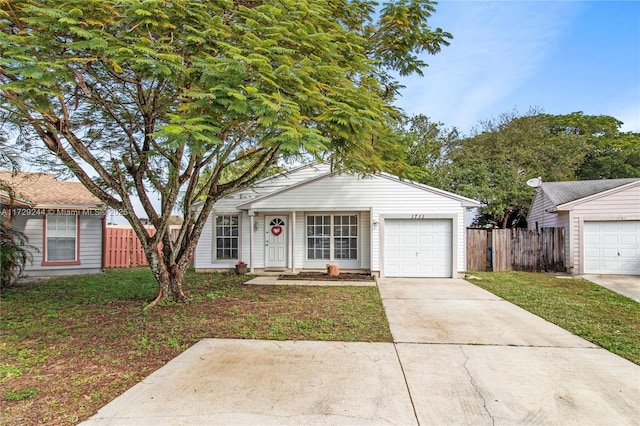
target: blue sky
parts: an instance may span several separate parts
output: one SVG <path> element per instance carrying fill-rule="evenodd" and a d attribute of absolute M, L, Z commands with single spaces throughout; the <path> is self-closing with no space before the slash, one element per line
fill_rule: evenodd
<path fill-rule="evenodd" d="M 429 65 L 422 77 L 414 76 L 399 79 L 406 86 L 396 104 L 411 114 L 423 114 L 450 127 L 455 126 L 467 133 L 480 121 L 514 110 L 524 113 L 532 106 L 551 114 L 565 114 L 576 111 L 591 115 L 611 115 L 624 122 L 623 131 L 640 131 L 640 1 L 467 1 L 445 0 L 439 2 L 429 24 L 432 28 L 440 27 L 454 36 L 451 44 L 435 56 L 428 55 L 424 58 Z"/>

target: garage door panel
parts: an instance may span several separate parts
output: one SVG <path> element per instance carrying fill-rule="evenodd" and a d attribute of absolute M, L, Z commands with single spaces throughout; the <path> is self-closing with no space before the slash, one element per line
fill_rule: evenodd
<path fill-rule="evenodd" d="M 584 251 L 584 273 L 612 274 L 629 274 L 640 275 L 640 221 L 586 221 L 584 225 Z"/>
<path fill-rule="evenodd" d="M 601 241 L 601 239 L 599 235 L 587 235 L 589 236 L 585 236 L 585 244 L 588 245 L 599 245 Z"/>
<path fill-rule="evenodd" d="M 605 246 L 611 246 L 609 245 L 617 246 L 619 243 L 620 239 L 619 235 L 615 234 L 614 235 L 610 234 L 604 234 L 602 238 L 602 244 Z"/>
<path fill-rule="evenodd" d="M 614 258 L 618 256 L 618 250 L 614 248 L 613 249 L 604 247 L 601 251 L 604 257 L 607 258 Z"/>
<path fill-rule="evenodd" d="M 385 275 L 391 277 L 450 277 L 452 269 L 452 227 L 451 220 L 444 219 L 410 220 L 391 219 L 385 221 Z"/>

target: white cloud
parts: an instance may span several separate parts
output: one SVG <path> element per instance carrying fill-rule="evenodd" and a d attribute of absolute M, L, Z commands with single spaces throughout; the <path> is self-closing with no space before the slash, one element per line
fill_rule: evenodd
<path fill-rule="evenodd" d="M 430 66 L 426 69 L 424 78 L 412 77 L 400 81 L 407 87 L 402 92 L 404 96 L 396 103 L 411 114 L 423 113 L 438 121 L 467 130 L 481 119 L 487 118 L 506 111 L 495 111 L 496 104 L 504 100 L 516 89 L 541 70 L 543 62 L 567 26 L 571 13 L 576 10 L 576 4 L 568 2 L 493 2 L 452 1 L 440 3 L 432 20 L 432 26 L 439 26 L 453 34 L 452 44 L 436 55 L 425 57 Z"/>

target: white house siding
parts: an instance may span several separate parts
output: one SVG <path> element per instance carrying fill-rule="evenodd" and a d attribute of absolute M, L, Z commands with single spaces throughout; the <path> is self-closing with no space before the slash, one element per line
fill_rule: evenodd
<path fill-rule="evenodd" d="M 240 246 L 242 260 L 249 262 L 250 255 L 249 251 L 250 243 L 250 219 L 247 213 L 238 210 L 237 206 L 257 198 L 286 188 L 316 176 L 320 173 L 329 171 L 329 167 L 325 165 L 311 165 L 295 169 L 283 174 L 261 180 L 250 187 L 233 193 L 221 199 L 214 204 L 213 213 L 209 217 L 204 227 L 194 253 L 194 265 L 196 269 L 225 269 L 233 267 L 236 262 L 213 262 L 214 227 L 213 214 L 240 214 L 240 219 L 242 240 Z M 264 268 L 264 215 L 257 214 L 254 218 L 258 231 L 254 232 L 254 268 Z"/>
<path fill-rule="evenodd" d="M 29 239 L 29 244 L 37 248 L 37 252 L 33 252 L 33 261 L 27 264 L 26 274 L 33 277 L 93 273 L 102 272 L 102 217 L 98 214 L 81 214 L 79 223 L 80 229 L 80 265 L 48 266 L 42 266 L 44 252 L 43 241 L 44 219 L 42 215 L 29 216 L 25 215 L 17 215 L 12 218 L 12 224 L 16 229 L 25 233 Z"/>
<path fill-rule="evenodd" d="M 573 273 L 583 273 L 583 265 L 581 260 L 583 255 L 583 250 L 582 246 L 584 222 L 589 221 L 611 221 L 640 220 L 640 185 L 636 185 L 628 188 L 613 192 L 607 195 L 577 204 L 573 207 L 571 229 L 571 264 Z"/>
<path fill-rule="evenodd" d="M 543 191 L 539 188 L 532 204 L 528 218 L 528 228 L 533 229 L 547 227 L 568 227 L 569 223 L 568 217 L 565 212 L 554 213 L 550 213 L 547 211 L 555 209 L 555 205 Z"/>
<path fill-rule="evenodd" d="M 235 211 L 238 205 L 268 194 L 281 190 L 316 176 L 320 173 L 329 172 L 329 167 L 324 165 L 312 165 L 298 168 L 283 174 L 261 180 L 250 187 L 230 194 L 216 202 L 214 206 L 214 211 L 223 212 Z"/>
<path fill-rule="evenodd" d="M 193 260 L 194 267 L 197 269 L 208 268 L 213 268 L 212 260 L 213 254 L 213 226 L 212 215 L 209 215 L 200 235 L 198 242 L 194 251 Z"/>
<path fill-rule="evenodd" d="M 373 211 L 372 221 L 374 225 L 371 266 L 372 271 L 380 271 L 380 261 L 381 245 L 379 233 L 384 218 L 412 218 L 432 218 L 441 217 L 452 218 L 454 236 L 456 243 L 456 271 L 465 271 L 465 235 L 464 214 L 465 210 L 460 201 L 441 194 L 436 191 L 432 192 L 412 185 L 399 182 L 395 179 L 382 176 L 367 177 L 363 178 L 351 175 L 335 175 L 328 178 L 315 180 L 285 192 L 254 202 L 252 206 L 254 210 L 280 211 L 285 206 L 294 206 L 298 210 L 306 212 L 357 211 Z"/>
<path fill-rule="evenodd" d="M 296 211 L 294 253 L 293 251 L 295 269 L 323 269 L 328 262 L 324 261 L 310 262 L 306 260 L 306 214 L 335 214 L 346 213 L 359 215 L 359 252 L 357 262 L 342 263 L 337 261 L 330 262 L 349 269 L 370 269 L 370 215 L 368 211 L 351 212 L 337 211 L 326 211 L 319 212 L 314 210 L 309 212 L 301 211 Z M 265 213 L 259 212 L 254 217 L 254 231 L 251 230 L 250 218 L 246 212 L 225 212 L 224 214 L 240 214 L 240 258 L 246 262 L 250 263 L 250 232 L 254 233 L 253 267 L 259 269 L 265 268 L 265 253 L 264 248 L 265 236 Z M 237 261 L 213 261 L 214 242 L 213 234 L 214 230 L 213 214 L 207 222 L 201 236 L 194 255 L 194 264 L 196 269 L 203 270 L 225 269 L 232 268 Z M 291 210 L 272 212 L 266 214 L 270 216 L 283 216 L 287 218 L 287 223 L 291 225 Z M 287 227 L 288 237 L 288 244 L 291 244 L 291 227 Z M 293 248 L 289 246 L 289 251 Z M 293 266 L 289 263 L 288 267 Z"/>
<path fill-rule="evenodd" d="M 545 227 L 559 227 L 564 228 L 565 234 L 565 243 L 564 245 L 565 255 L 568 260 L 571 259 L 571 244 L 569 224 L 570 221 L 568 212 L 564 211 L 549 213 L 549 211 L 555 209 L 555 205 L 541 188 L 538 188 L 528 216 L 528 228 L 531 230 L 539 229 Z M 569 267 L 569 261 L 566 266 Z"/>
<path fill-rule="evenodd" d="M 233 268 L 238 260 L 232 260 L 214 261 L 214 245 L 215 221 L 214 217 L 217 215 L 239 215 L 239 255 L 240 259 L 248 263 L 249 261 L 249 240 L 250 236 L 249 232 L 250 224 L 249 216 L 244 212 L 239 211 L 234 208 L 229 208 L 225 211 L 219 210 L 209 216 L 204 226 L 194 253 L 193 263 L 196 269 L 224 269 Z"/>
<path fill-rule="evenodd" d="M 296 212 L 296 258 L 295 262 L 296 268 L 311 269 L 323 269 L 329 263 L 338 265 L 341 269 L 363 269 L 368 270 L 371 268 L 370 263 L 370 215 L 369 211 L 317 211 Z M 307 252 L 306 219 L 308 215 L 358 215 L 358 260 L 307 260 Z"/>

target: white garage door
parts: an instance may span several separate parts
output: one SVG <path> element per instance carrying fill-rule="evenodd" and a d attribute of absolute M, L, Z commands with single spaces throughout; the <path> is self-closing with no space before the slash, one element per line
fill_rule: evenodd
<path fill-rule="evenodd" d="M 447 219 L 441 220 L 404 220 L 394 219 L 385 221 L 384 238 L 385 276 L 392 277 L 452 277 L 452 221 Z"/>
<path fill-rule="evenodd" d="M 610 274 L 640 274 L 640 221 L 592 221 L 584 222 L 584 273 Z"/>

